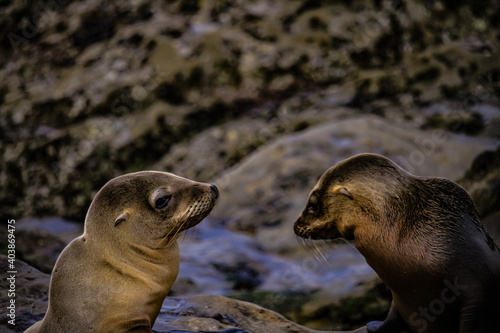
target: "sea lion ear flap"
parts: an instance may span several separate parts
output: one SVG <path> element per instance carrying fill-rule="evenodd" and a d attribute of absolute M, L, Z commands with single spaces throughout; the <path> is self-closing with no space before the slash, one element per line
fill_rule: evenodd
<path fill-rule="evenodd" d="M 347 197 L 351 200 L 353 200 L 353 197 L 347 188 L 343 186 L 339 185 L 338 185 L 334 187 L 334 191 L 339 193 Z"/>
<path fill-rule="evenodd" d="M 115 227 L 122 222 L 126 221 L 127 220 L 129 216 L 127 212 L 126 214 L 125 212 L 121 214 L 116 218 L 114 225 Z"/>

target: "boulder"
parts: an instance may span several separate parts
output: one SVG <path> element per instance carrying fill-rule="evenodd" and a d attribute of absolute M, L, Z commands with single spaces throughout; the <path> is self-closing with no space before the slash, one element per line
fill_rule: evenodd
<path fill-rule="evenodd" d="M 483 152 L 476 157 L 464 176 L 458 182 L 467 189 L 472 197 L 475 203 L 483 223 L 489 233 L 500 247 L 500 170 L 498 167 L 500 164 L 500 146 L 493 150 L 488 150 Z"/>
<path fill-rule="evenodd" d="M 254 234 L 260 246 L 271 253 L 294 253 L 301 249 L 295 240 L 292 225 L 306 204 L 307 196 L 322 173 L 339 161 L 359 153 L 370 152 L 387 156 L 411 173 L 422 176 L 437 176 L 455 180 L 461 177 L 478 152 L 494 147 L 496 141 L 491 138 L 477 138 L 454 134 L 441 129 L 427 130 L 417 129 L 404 122 L 395 122 L 373 115 L 362 115 L 340 119 L 310 127 L 302 132 L 285 135 L 260 148 L 215 181 L 221 189 L 221 199 L 210 216 L 224 221 L 228 228 Z"/>
<path fill-rule="evenodd" d="M 9 258 L 5 254 L 0 254 L 0 267 L 5 277 L 0 280 L 0 287 L 3 291 L 0 296 L 0 306 L 3 308 L 2 313 L 6 313 L 5 311 L 14 299 L 15 309 L 15 325 L 10 325 L 5 317 L 0 324 L 0 331 L 5 332 L 22 332 L 32 324 L 42 318 L 47 308 L 48 302 L 48 294 L 50 279 L 50 275 L 43 273 L 35 268 L 16 258 L 12 263 L 13 267 L 10 266 Z M 14 277 L 14 280 L 7 280 L 7 277 Z M 14 287 L 12 287 L 12 282 L 14 282 Z M 16 273 L 7 273 L 12 271 Z"/>

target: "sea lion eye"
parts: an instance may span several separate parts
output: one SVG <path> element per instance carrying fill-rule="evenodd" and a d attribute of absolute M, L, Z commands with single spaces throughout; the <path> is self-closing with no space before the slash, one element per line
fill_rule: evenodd
<path fill-rule="evenodd" d="M 166 207 L 171 198 L 171 196 L 163 196 L 157 199 L 156 199 L 155 203 L 155 207 L 159 209 Z"/>
<path fill-rule="evenodd" d="M 318 204 L 311 202 L 309 202 L 308 206 L 308 210 L 312 212 L 317 212 L 319 208 Z"/>

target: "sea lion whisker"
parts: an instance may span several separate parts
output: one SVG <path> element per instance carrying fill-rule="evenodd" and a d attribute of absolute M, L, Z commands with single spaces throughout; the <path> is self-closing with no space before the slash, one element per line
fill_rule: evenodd
<path fill-rule="evenodd" d="M 307 244 L 307 239 L 301 237 L 297 235 L 295 235 L 298 242 L 302 247 L 307 249 L 308 251 L 309 249 L 309 248 Z"/>
<path fill-rule="evenodd" d="M 296 236 L 299 243 L 304 248 L 315 257 L 315 259 L 319 261 L 319 262 L 324 261 L 328 263 L 329 263 L 325 258 L 322 253 L 322 252 L 317 246 L 315 242 L 315 241 L 310 238 L 304 238 Z"/>
<path fill-rule="evenodd" d="M 318 247 L 316 243 L 317 242 L 313 242 L 314 247 L 317 252 L 325 262 L 331 265 L 331 264 L 326 258 L 323 254 L 321 250 Z"/>
<path fill-rule="evenodd" d="M 186 223 L 188 219 L 196 215 L 191 214 L 194 212 L 190 212 L 192 205 L 179 220 L 179 221 L 182 220 L 182 221 L 181 225 L 177 228 L 175 233 L 172 237 L 172 240 L 175 240 L 178 233 L 182 230 Z M 170 241 L 167 245 L 167 247 L 170 246 Z M 185 235 L 184 233 L 184 237 L 185 239 Z"/>
<path fill-rule="evenodd" d="M 196 227 L 197 226 L 190 228 L 184 231 L 183 236 L 181 241 L 184 242 L 184 240 L 185 240 L 188 233 L 191 232 L 192 229 L 194 233 L 194 230 Z"/>
<path fill-rule="evenodd" d="M 176 227 L 176 232 L 174 234 L 170 239 L 168 243 L 167 242 L 166 247 L 169 247 L 175 240 L 176 242 L 176 237 L 179 232 L 184 226 L 184 224 L 185 224 L 187 220 L 184 220 L 181 225 L 177 229 Z"/>
<path fill-rule="evenodd" d="M 177 226 L 181 220 L 183 220 L 182 221 L 181 225 L 177 228 L 176 227 L 175 234 L 170 238 L 174 240 L 177 235 L 183 228 L 189 218 L 197 216 L 202 214 L 206 212 L 210 207 L 208 206 L 203 206 L 204 209 L 200 211 L 200 201 L 195 201 L 197 202 L 193 203 L 183 215 L 175 224 Z M 185 239 L 187 233 L 188 232 L 184 233 L 182 241 Z M 166 246 L 170 246 L 171 240 Z"/>
<path fill-rule="evenodd" d="M 189 218 L 193 216 L 192 214 L 193 212 L 193 207 L 196 208 L 198 203 L 197 201 L 196 201 L 188 207 L 188 208 L 180 218 L 177 218 L 173 224 L 173 226 L 169 232 L 161 239 L 159 243 L 154 249 L 158 249 L 167 238 L 170 238 L 170 240 L 166 245 L 166 247 L 170 246 L 172 242 L 172 240 L 175 240 L 175 237 L 180 230 L 184 227 L 184 225 Z M 171 234 L 175 231 L 173 235 Z M 180 227 L 179 223 L 181 223 Z"/>
<path fill-rule="evenodd" d="M 160 241 L 154 249 L 156 250 L 156 249 L 160 248 L 160 247 L 165 240 L 170 237 L 171 234 L 174 230 L 178 224 L 180 220 L 181 219 L 176 219 L 173 224 L 173 227 L 162 237 Z"/>
<path fill-rule="evenodd" d="M 182 236 L 181 242 L 184 242 L 185 238 L 186 240 L 186 236 L 190 231 L 190 229 L 186 229 L 188 230 L 185 230 Z"/>
<path fill-rule="evenodd" d="M 302 238 L 297 235 L 295 235 L 297 241 L 300 245 L 304 247 L 303 238 Z"/>

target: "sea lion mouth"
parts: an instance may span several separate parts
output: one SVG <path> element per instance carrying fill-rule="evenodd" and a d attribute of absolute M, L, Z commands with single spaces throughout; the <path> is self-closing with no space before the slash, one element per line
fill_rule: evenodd
<path fill-rule="evenodd" d="M 294 226 L 294 233 L 299 237 L 304 239 L 317 240 L 329 240 L 334 239 L 342 237 L 331 231 L 327 230 L 327 228 L 313 228 L 309 226 L 301 226 L 296 223 Z"/>
<path fill-rule="evenodd" d="M 322 232 L 316 232 L 308 230 L 298 230 L 300 231 L 295 231 L 296 236 L 297 236 L 304 239 L 315 240 L 319 240 L 330 239 L 330 237 L 326 234 Z"/>
<path fill-rule="evenodd" d="M 299 226 L 298 227 L 296 223 L 294 226 L 294 232 L 298 237 L 306 239 L 310 239 L 311 237 L 311 235 L 309 231 L 305 228 Z"/>

